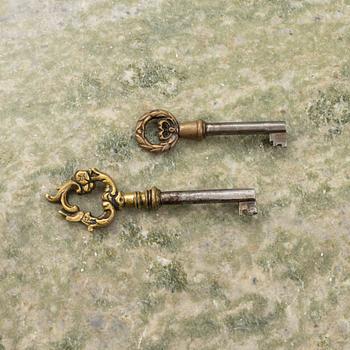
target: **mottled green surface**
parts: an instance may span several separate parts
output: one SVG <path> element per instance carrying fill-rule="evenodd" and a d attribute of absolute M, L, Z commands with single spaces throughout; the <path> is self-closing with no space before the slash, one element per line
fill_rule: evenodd
<path fill-rule="evenodd" d="M 0 0 L 0 240 L 0 349 L 56 350 L 103 349 L 142 349 L 147 350 L 208 349 L 350 349 L 350 69 L 350 1 L 234 0 L 180 0 L 40 1 Z M 162 208 L 157 212 L 121 211 L 112 226 L 91 236 L 82 224 L 68 224 L 57 213 L 58 206 L 45 202 L 44 196 L 78 169 L 95 166 L 109 173 L 123 190 L 142 190 L 154 184 L 163 189 L 255 187 L 258 193 L 259 216 L 252 218 L 238 217 L 237 208 L 227 205 Z M 152 108 L 167 108 L 182 120 L 201 118 L 211 121 L 286 119 L 290 132 L 288 149 L 274 149 L 261 137 L 217 137 L 200 142 L 182 141 L 168 155 L 156 156 L 140 151 L 132 136 L 136 119 Z M 89 209 L 99 210 L 98 196 L 92 196 L 96 201 Z"/>

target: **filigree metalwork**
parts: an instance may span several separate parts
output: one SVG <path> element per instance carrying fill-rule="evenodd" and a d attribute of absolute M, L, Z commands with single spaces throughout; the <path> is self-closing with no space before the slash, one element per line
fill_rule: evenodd
<path fill-rule="evenodd" d="M 158 153 L 167 151 L 174 147 L 179 137 L 179 125 L 175 117 L 171 113 L 164 110 L 157 109 L 159 110 L 154 110 L 143 115 L 138 121 L 136 127 L 136 139 L 138 143 L 142 148 L 154 153 Z M 158 144 L 151 143 L 146 136 L 146 127 L 148 123 L 153 120 L 158 120 L 159 138 L 161 142 Z"/>
<path fill-rule="evenodd" d="M 71 179 L 58 188 L 56 194 L 52 196 L 47 194 L 46 197 L 50 202 L 60 202 L 62 206 L 62 210 L 59 211 L 65 218 L 68 222 L 81 222 L 87 226 L 89 231 L 93 231 L 96 228 L 103 227 L 109 225 L 114 219 L 116 210 L 111 201 L 117 194 L 117 189 L 112 179 L 107 175 L 95 168 L 85 170 L 78 170 Z M 83 211 L 76 205 L 69 204 L 69 193 L 74 192 L 81 195 L 89 193 L 96 187 L 96 182 L 102 182 L 105 186 L 102 199 L 103 214 L 95 218 L 90 212 Z"/>
<path fill-rule="evenodd" d="M 162 141 L 166 141 L 171 138 L 173 134 L 177 132 L 176 125 L 174 125 L 173 121 L 167 119 L 163 119 L 158 122 L 158 127 L 159 133 L 158 131 L 159 139 Z"/>
<path fill-rule="evenodd" d="M 94 168 L 86 170 L 78 170 L 71 179 L 58 188 L 56 194 L 52 196 L 47 194 L 46 197 L 49 201 L 55 203 L 60 202 L 62 206 L 62 210 L 58 211 L 70 222 L 81 222 L 87 226 L 89 231 L 93 231 L 96 228 L 104 227 L 110 224 L 113 220 L 117 210 L 124 207 L 128 207 L 152 209 L 157 209 L 160 205 L 160 190 L 155 187 L 142 192 L 134 192 L 126 193 L 119 191 L 111 178 L 106 174 Z M 101 182 L 105 185 L 102 200 L 103 214 L 98 217 L 93 216 L 90 212 L 81 210 L 77 205 L 72 205 L 69 201 L 69 193 L 74 192 L 80 195 L 90 193 L 96 186 L 96 182 Z"/>

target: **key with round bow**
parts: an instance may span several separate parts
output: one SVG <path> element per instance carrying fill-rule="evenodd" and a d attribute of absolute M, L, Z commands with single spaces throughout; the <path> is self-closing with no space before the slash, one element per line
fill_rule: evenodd
<path fill-rule="evenodd" d="M 214 123 L 206 122 L 200 119 L 183 123 L 179 123 L 175 117 L 168 111 L 157 109 L 145 114 L 138 120 L 135 133 L 136 139 L 140 147 L 148 151 L 155 153 L 161 153 L 169 150 L 175 146 L 179 138 L 184 138 L 197 140 L 201 140 L 208 136 L 225 135 L 246 135 L 265 134 L 269 135 L 269 141 L 274 146 L 287 147 L 287 130 L 285 121 L 266 121 L 244 122 L 218 122 Z M 159 143 L 152 143 L 147 136 L 147 127 L 152 121 L 156 121 L 158 125 L 158 131 Z"/>

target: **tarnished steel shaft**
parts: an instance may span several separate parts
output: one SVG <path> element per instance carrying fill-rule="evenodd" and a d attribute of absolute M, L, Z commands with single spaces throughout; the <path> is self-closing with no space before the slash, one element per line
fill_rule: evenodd
<path fill-rule="evenodd" d="M 256 199 L 255 189 L 248 188 L 248 189 L 201 190 L 189 191 L 166 191 L 160 193 L 160 205 L 190 204 L 220 203 L 238 203 L 239 213 L 241 215 L 253 215 L 257 214 Z"/>
<path fill-rule="evenodd" d="M 216 135 L 238 135 L 261 134 L 282 133 L 286 132 L 286 123 L 283 121 L 268 121 L 264 122 L 232 122 L 210 123 L 205 123 L 205 136 Z"/>
<path fill-rule="evenodd" d="M 248 202 L 256 200 L 255 189 L 226 189 L 224 190 L 206 190 L 184 191 L 169 191 L 161 192 L 160 197 L 160 201 L 162 205 L 181 204 L 189 203 L 187 204 L 213 203 L 236 202 Z"/>

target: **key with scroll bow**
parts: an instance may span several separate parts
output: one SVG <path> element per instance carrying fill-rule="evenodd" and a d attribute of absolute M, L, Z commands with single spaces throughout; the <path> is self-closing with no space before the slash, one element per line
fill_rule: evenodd
<path fill-rule="evenodd" d="M 113 221 L 118 210 L 124 207 L 129 207 L 143 209 L 157 209 L 163 205 L 215 203 L 238 203 L 239 215 L 253 215 L 257 214 L 255 190 L 251 188 L 241 189 L 226 189 L 204 190 L 180 191 L 161 191 L 155 187 L 142 192 L 129 192 L 125 193 L 118 190 L 114 182 L 111 177 L 95 168 L 84 170 L 79 170 L 74 174 L 72 178 L 59 187 L 55 195 L 46 195 L 48 201 L 61 204 L 62 208 L 59 213 L 63 215 L 68 222 L 80 222 L 86 225 L 89 231 L 99 228 L 107 226 Z M 94 189 L 99 182 L 104 185 L 104 190 L 102 196 L 102 203 L 103 213 L 99 216 L 93 216 L 90 212 L 81 210 L 78 206 L 70 203 L 69 198 L 69 194 L 74 193 L 81 195 L 89 193 Z"/>

